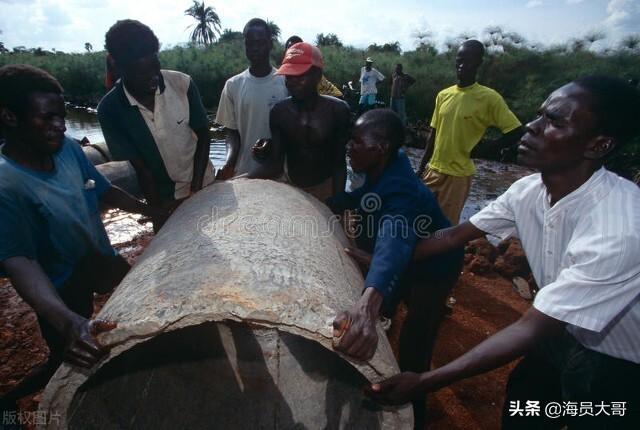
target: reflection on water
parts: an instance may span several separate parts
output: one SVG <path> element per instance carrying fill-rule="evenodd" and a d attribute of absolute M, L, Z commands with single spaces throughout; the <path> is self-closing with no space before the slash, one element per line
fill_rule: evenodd
<path fill-rule="evenodd" d="M 87 137 L 91 143 L 95 143 L 104 142 L 104 138 L 96 114 L 90 113 L 84 110 L 79 109 L 67 108 L 66 126 L 67 130 L 66 134 L 81 141 L 82 137 Z"/>
<path fill-rule="evenodd" d="M 87 137 L 91 143 L 97 143 L 104 142 L 105 140 L 96 114 L 82 109 L 67 108 L 66 126 L 67 130 L 66 134 L 71 137 L 81 140 L 82 138 Z M 212 139 L 210 149 L 210 158 L 215 168 L 218 169 L 223 166 L 226 158 L 226 146 L 223 140 L 217 139 Z"/>

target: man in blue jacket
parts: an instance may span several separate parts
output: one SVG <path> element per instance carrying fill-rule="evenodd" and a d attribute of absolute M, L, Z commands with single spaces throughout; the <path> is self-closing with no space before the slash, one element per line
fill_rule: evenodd
<path fill-rule="evenodd" d="M 327 201 L 334 212 L 339 213 L 347 209 L 356 209 L 359 223 L 356 233 L 356 241 L 359 248 L 374 255 L 365 280 L 365 289 L 359 301 L 350 309 L 337 316 L 334 322 L 334 334 L 339 340 L 336 349 L 359 360 L 369 360 L 377 348 L 376 323 L 381 315 L 391 315 L 400 300 L 406 300 L 409 310 L 400 338 L 400 366 L 403 370 L 428 368 L 438 327 L 443 315 L 447 295 L 457 279 L 461 267 L 463 252 L 458 248 L 418 266 L 410 264 L 414 248 L 419 238 L 429 237 L 432 232 L 451 225 L 443 214 L 433 194 L 416 176 L 406 155 L 400 148 L 404 140 L 404 127 L 399 116 L 389 109 L 377 109 L 365 113 L 356 122 L 352 137 L 347 146 L 347 153 L 354 171 L 367 174 L 365 184 L 351 193 L 340 193 Z M 424 422 L 425 402 L 423 397 L 414 402 L 416 428 Z"/>

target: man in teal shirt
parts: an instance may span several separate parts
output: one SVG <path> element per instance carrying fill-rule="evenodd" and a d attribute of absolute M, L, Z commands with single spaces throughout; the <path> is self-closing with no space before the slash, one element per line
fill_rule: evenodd
<path fill-rule="evenodd" d="M 61 86 L 54 78 L 42 70 L 27 65 L 12 65 L 0 68 L 0 127 L 6 140 L 0 152 L 0 276 L 8 276 L 19 295 L 33 308 L 50 351 L 49 360 L 1 399 L 3 410 L 20 398 L 43 387 L 63 360 L 75 365 L 89 367 L 107 352 L 96 340 L 97 333 L 115 328 L 115 323 L 90 319 L 93 311 L 93 292 L 106 293 L 115 287 L 131 267 L 111 246 L 100 217 L 99 203 L 158 218 L 166 218 L 166 212 L 146 205 L 109 183 L 87 159 L 79 145 L 65 136 L 65 109 Z"/>

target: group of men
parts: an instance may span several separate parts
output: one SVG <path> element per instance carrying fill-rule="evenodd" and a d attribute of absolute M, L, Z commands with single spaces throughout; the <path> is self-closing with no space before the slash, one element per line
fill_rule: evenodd
<path fill-rule="evenodd" d="M 374 109 L 363 113 L 352 126 L 348 104 L 321 91 L 328 88 L 320 49 L 291 37 L 280 69 L 271 66 L 272 37 L 266 21 L 255 18 L 249 21 L 243 31 L 248 68 L 225 83 L 215 120 L 226 128 L 227 158 L 216 179 L 269 178 L 299 187 L 327 204 L 336 213 L 359 211 L 367 233 L 355 238 L 358 248 L 347 250 L 366 270 L 362 298 L 334 319 L 335 348 L 357 360 L 369 360 L 377 346 L 376 324 L 381 316 L 391 316 L 400 300 L 407 302 L 409 311 L 400 340 L 400 375 L 366 389 L 371 397 L 383 403 L 413 402 L 416 428 L 425 425 L 425 393 L 524 356 L 509 382 L 507 403 L 512 400 L 626 400 L 630 414 L 638 414 L 638 392 L 623 380 L 640 377 L 640 306 L 638 302 L 640 290 L 640 189 L 601 167 L 608 154 L 638 134 L 639 91 L 614 78 L 596 77 L 581 78 L 554 91 L 524 128 L 496 92 L 475 82 L 485 49 L 479 41 L 464 42 L 456 57 L 457 84 L 438 93 L 431 125 L 433 129 L 417 176 L 403 150 L 405 118 L 390 110 Z M 4 406 L 43 386 L 63 359 L 80 366 L 90 366 L 107 352 L 94 336 L 115 326 L 115 322 L 91 320 L 94 292 L 106 292 L 118 285 L 130 265 L 112 249 L 100 219 L 99 202 L 152 217 L 156 230 L 182 201 L 214 181 L 206 113 L 193 80 L 185 74 L 161 69 L 158 57 L 159 41 L 150 29 L 136 20 L 118 21 L 106 34 L 106 48 L 120 78 L 98 106 L 99 121 L 114 159 L 131 161 L 147 203 L 136 200 L 108 182 L 87 160 L 79 146 L 64 135 L 64 103 L 59 82 L 42 70 L 17 64 L 0 69 L 0 122 L 5 139 L 0 158 L 0 267 L 26 302 L 33 307 L 51 352 L 49 361 L 3 398 Z M 487 234 L 503 237 L 519 235 L 540 289 L 532 307 L 522 318 L 447 365 L 427 373 L 438 327 L 443 316 L 445 300 L 460 273 L 464 243 Z M 493 203 L 466 222 L 457 225 L 474 170 L 469 154 L 490 125 L 505 133 L 494 145 L 509 145 L 519 140 L 519 162 L 541 172 L 518 181 Z M 353 192 L 345 192 L 346 161 L 366 178 L 364 184 Z M 504 425 L 509 428 L 541 428 L 540 419 L 516 419 L 505 414 Z M 401 90 L 392 93 L 392 106 L 411 83 L 399 66 L 393 76 Z M 365 197 L 374 195 L 379 202 L 372 210 Z M 600 421 L 585 419 L 578 426 L 600 425 Z M 362 75 L 375 71 L 368 60 Z M 404 110 L 403 100 L 397 100 L 396 110 Z"/>

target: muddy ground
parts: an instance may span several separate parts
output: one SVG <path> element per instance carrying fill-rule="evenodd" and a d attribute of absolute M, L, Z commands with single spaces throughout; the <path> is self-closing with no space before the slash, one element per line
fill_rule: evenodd
<path fill-rule="evenodd" d="M 453 293 L 455 300 L 451 314 L 447 316 L 441 328 L 434 355 L 433 365 L 438 367 L 460 355 L 484 339 L 515 320 L 528 308 L 529 304 L 513 291 L 510 280 L 493 272 L 491 267 L 477 270 L 477 260 L 470 253 L 466 259 L 465 269 Z M 499 429 L 500 412 L 506 379 L 512 366 L 506 367 L 451 385 L 428 398 L 430 429 Z M 0 280 L 0 395 L 9 390 L 28 374 L 30 370 L 44 361 L 47 355 L 47 348 L 40 336 L 34 313 L 16 294 L 6 280 Z M 149 233 L 137 236 L 134 240 L 116 245 L 132 264 L 151 238 Z M 24 411 L 35 411 L 41 394 L 37 394 L 21 400 L 19 406 Z M 107 300 L 107 296 L 97 296 L 96 301 L 96 311 Z M 485 273 L 480 275 L 472 273 L 470 269 Z"/>

